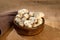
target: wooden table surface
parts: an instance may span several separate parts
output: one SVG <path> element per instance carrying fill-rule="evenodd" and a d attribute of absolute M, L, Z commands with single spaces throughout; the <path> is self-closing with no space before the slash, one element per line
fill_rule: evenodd
<path fill-rule="evenodd" d="M 60 30 L 55 28 L 50 27 L 52 26 L 45 25 L 45 27 L 43 31 L 39 34 L 34 36 L 22 36 L 17 33 L 14 28 L 11 28 L 5 35 L 4 33 L 4 37 L 3 35 L 0 40 L 60 40 Z"/>
<path fill-rule="evenodd" d="M 2 13 L 6 11 L 7 12 L 7 11 L 18 10 L 19 8 L 22 9 L 20 8 L 25 8 L 31 11 L 40 11 L 44 12 L 45 16 L 44 19 L 45 17 L 45 25 L 44 29 L 40 34 L 33 36 L 23 36 L 19 35 L 13 27 L 11 27 L 1 38 L 0 36 L 0 40 L 60 40 L 60 4 L 54 4 L 56 3 L 50 4 L 51 3 L 45 4 L 46 3 L 41 3 L 37 5 L 37 2 L 36 4 L 34 3 L 30 3 L 26 2 L 28 3 L 24 3 L 14 0 L 16 1 L 12 0 L 12 3 L 10 0 L 6 2 L 4 2 L 4 3 L 0 5 L 0 10 L 1 8 L 0 12 L 1 12 L 0 14 L 6 14 L 6 13 Z M 9 3 L 10 1 L 11 3 L 12 4 Z M 1 3 L 2 3 L 2 2 L 1 1 Z M 2 7 L 3 7 L 3 8 L 2 9 Z"/>

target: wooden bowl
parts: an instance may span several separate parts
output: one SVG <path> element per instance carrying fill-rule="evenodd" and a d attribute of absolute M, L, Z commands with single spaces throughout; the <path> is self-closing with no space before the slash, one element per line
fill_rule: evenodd
<path fill-rule="evenodd" d="M 44 26 L 44 21 L 45 21 L 43 17 L 42 20 L 43 18 L 43 23 L 36 28 L 25 28 L 18 25 L 17 25 L 15 21 L 14 22 L 14 28 L 16 29 L 17 33 L 21 35 L 25 35 L 29 36 L 38 34 L 43 30 Z"/>

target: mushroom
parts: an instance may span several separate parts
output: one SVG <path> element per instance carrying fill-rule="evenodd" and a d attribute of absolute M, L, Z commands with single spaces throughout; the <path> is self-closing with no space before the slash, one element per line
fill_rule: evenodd
<path fill-rule="evenodd" d="M 32 28 L 32 25 L 31 25 L 29 20 L 26 20 L 24 23 L 25 26 L 27 26 L 27 28 Z"/>
<path fill-rule="evenodd" d="M 20 9 L 22 10 L 18 10 L 18 14 L 24 14 L 30 12 L 26 9 Z"/>
<path fill-rule="evenodd" d="M 24 14 L 24 16 L 27 20 L 29 18 L 29 14 L 25 13 L 27 14 Z"/>
<path fill-rule="evenodd" d="M 31 16 L 34 16 L 34 12 L 29 12 L 30 17 Z"/>

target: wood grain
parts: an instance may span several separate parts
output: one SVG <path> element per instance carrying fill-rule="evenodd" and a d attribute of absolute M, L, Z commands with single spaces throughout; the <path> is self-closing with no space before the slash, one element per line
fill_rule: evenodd
<path fill-rule="evenodd" d="M 2 13 L 6 11 L 6 12 L 9 11 L 16 10 L 20 9 L 25 8 L 31 11 L 39 11 L 44 12 L 45 16 L 44 19 L 45 17 L 45 25 L 44 29 L 39 35 L 31 36 L 23 36 L 19 35 L 13 27 L 9 30 L 7 31 L 9 32 L 5 33 L 1 38 L 0 36 L 0 40 L 60 40 L 60 3 L 57 2 L 57 5 L 55 2 L 57 1 L 50 1 L 53 3 L 34 3 L 26 2 L 22 2 L 14 0 L 5 0 L 7 1 L 1 0 L 0 3 L 0 14 L 8 14 L 6 13 Z M 60 2 L 59 0 L 58 1 Z"/>

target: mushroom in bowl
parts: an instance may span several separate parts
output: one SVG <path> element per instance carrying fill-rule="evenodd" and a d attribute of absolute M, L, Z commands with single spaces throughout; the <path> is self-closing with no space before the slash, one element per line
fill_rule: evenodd
<path fill-rule="evenodd" d="M 22 10 L 18 10 L 18 12 L 14 19 L 15 29 L 20 32 L 17 32 L 22 35 L 35 35 L 39 33 L 43 30 L 44 26 L 44 20 L 45 22 L 44 17 L 44 16 L 43 12 L 31 12 L 26 9 L 20 9 Z"/>

